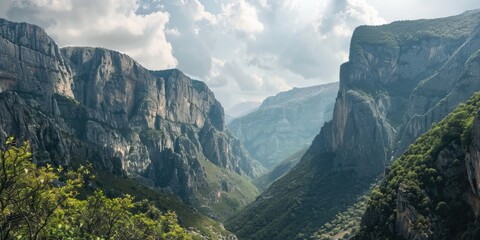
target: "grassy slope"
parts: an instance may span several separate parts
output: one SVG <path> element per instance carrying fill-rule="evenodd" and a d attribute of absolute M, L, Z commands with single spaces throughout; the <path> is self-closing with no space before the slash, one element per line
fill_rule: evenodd
<path fill-rule="evenodd" d="M 209 161 L 204 159 L 200 159 L 200 162 L 206 173 L 208 186 L 200 186 L 197 190 L 199 196 L 194 204 L 194 205 L 199 206 L 199 210 L 209 216 L 222 221 L 236 213 L 238 210 L 254 200 L 259 194 L 258 190 L 247 177 L 221 168 Z"/>

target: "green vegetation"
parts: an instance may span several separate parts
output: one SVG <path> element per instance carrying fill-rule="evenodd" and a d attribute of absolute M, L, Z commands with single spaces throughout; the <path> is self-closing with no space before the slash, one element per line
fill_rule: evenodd
<path fill-rule="evenodd" d="M 136 180 L 125 177 L 110 174 L 103 171 L 95 172 L 95 178 L 91 180 L 95 186 L 104 190 L 107 196 L 114 197 L 120 197 L 126 194 L 133 196 L 137 199 L 144 199 L 155 203 L 156 207 L 164 211 L 172 210 L 177 214 L 180 224 L 183 226 L 194 229 L 202 235 L 211 239 L 218 239 L 231 235 L 231 233 L 225 230 L 221 224 L 201 214 L 196 210 L 182 202 L 178 197 L 171 194 L 161 192 L 151 189 L 140 183 Z"/>
<path fill-rule="evenodd" d="M 80 104 L 80 102 L 73 98 L 72 97 L 59 94 L 55 93 L 54 96 L 55 99 L 58 103 L 71 104 L 75 106 L 79 106 Z"/>
<path fill-rule="evenodd" d="M 154 129 L 147 129 L 140 132 L 140 135 L 142 139 L 157 139 L 165 136 L 165 135 L 162 131 Z"/>
<path fill-rule="evenodd" d="M 205 171 L 207 180 L 206 184 L 201 185 L 197 190 L 201 198 L 196 199 L 194 205 L 201 207 L 200 211 L 217 219 L 224 220 L 232 215 L 247 204 L 255 199 L 255 197 L 259 195 L 258 189 L 253 185 L 247 177 L 229 171 L 229 170 L 221 168 L 209 161 L 205 159 L 200 158 L 199 161 Z"/>
<path fill-rule="evenodd" d="M 367 219 L 358 236 L 362 239 L 395 239 L 398 232 L 395 226 L 397 219 L 397 203 L 400 193 L 403 204 L 409 204 L 417 213 L 411 227 L 417 235 L 429 236 L 433 239 L 460 239 L 463 233 L 463 239 L 478 239 L 480 235 L 480 224 L 476 222 L 466 197 L 470 187 L 468 182 L 464 159 L 471 142 L 472 124 L 475 116 L 480 106 L 480 93 L 476 93 L 464 104 L 460 104 L 455 111 L 450 114 L 439 123 L 435 125 L 426 133 L 416 140 L 400 158 L 396 160 L 387 172 L 385 178 L 377 188 L 372 191 L 365 216 Z"/>
<path fill-rule="evenodd" d="M 321 240 L 338 239 L 349 239 L 353 237 L 360 230 L 360 226 L 361 218 L 365 211 L 371 190 L 377 186 L 373 184 L 369 192 L 356 199 L 356 203 L 351 206 L 345 211 L 336 214 L 334 218 L 330 221 L 322 226 L 318 231 L 313 234 L 312 238 Z"/>
<path fill-rule="evenodd" d="M 170 211 L 164 214 L 149 201 L 134 202 L 133 197 L 129 195 L 119 198 L 109 198 L 100 190 L 95 190 L 94 194 L 88 196 L 84 199 L 80 199 L 78 194 L 89 175 L 88 169 L 80 168 L 76 171 L 67 171 L 61 168 L 55 169 L 50 166 L 38 167 L 30 161 L 32 156 L 28 142 L 20 146 L 16 145 L 13 138 L 9 138 L 0 154 L 0 239 L 173 239 L 193 239 L 194 235 L 190 234 L 178 224 L 176 214 Z"/>

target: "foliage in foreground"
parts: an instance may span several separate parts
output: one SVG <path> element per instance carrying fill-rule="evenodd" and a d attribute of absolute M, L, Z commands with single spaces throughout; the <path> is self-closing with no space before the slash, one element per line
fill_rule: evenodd
<path fill-rule="evenodd" d="M 60 168 L 55 170 L 52 166 L 38 167 L 31 160 L 32 156 L 28 142 L 20 146 L 16 145 L 13 138 L 9 138 L 0 153 L 0 239 L 173 239 L 190 239 L 194 237 L 179 225 L 175 213 L 171 212 L 164 214 L 150 202 L 146 201 L 134 202 L 133 197 L 127 195 L 121 198 L 107 198 L 102 191 L 96 190 L 93 195 L 89 196 L 82 200 L 78 198 L 78 191 L 85 184 L 85 179 L 89 173 L 88 169 L 82 167 L 75 171 L 66 171 Z"/>

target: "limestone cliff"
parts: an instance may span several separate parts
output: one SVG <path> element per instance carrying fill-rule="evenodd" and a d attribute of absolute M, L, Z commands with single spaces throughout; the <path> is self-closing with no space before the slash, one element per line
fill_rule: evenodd
<path fill-rule="evenodd" d="M 228 127 L 232 132 L 236 136 L 243 142 L 246 149 L 267 168 L 272 168 L 292 154 L 299 151 L 307 145 L 311 144 L 313 139 L 325 122 L 331 120 L 333 112 L 333 106 L 338 89 L 338 83 L 327 84 L 303 88 L 295 88 L 268 98 L 263 102 L 259 109 L 245 116 L 236 119 L 229 123 Z"/>
<path fill-rule="evenodd" d="M 0 132 L 3 138 L 11 134 L 31 140 L 35 153 L 35 160 L 41 162 L 52 161 L 60 165 L 78 164 L 88 160 L 98 169 L 135 178 L 147 185 L 177 194 L 186 202 L 205 204 L 206 212 L 220 218 L 226 213 L 212 212 L 208 202 L 218 191 L 222 192 L 222 182 L 229 181 L 228 177 L 219 173 L 213 182 L 207 179 L 204 166 L 205 160 L 214 164 L 216 171 L 225 171 L 240 178 L 248 178 L 258 176 L 262 170 L 261 164 L 250 157 L 239 141 L 225 130 L 223 108 L 203 82 L 192 80 L 178 70 L 149 71 L 126 55 L 108 49 L 76 47 L 59 49 L 55 43 L 41 28 L 24 23 L 14 23 L 0 19 L 0 85 L 1 91 Z M 226 209 L 238 207 L 253 199 L 256 190 L 250 183 L 230 188 L 229 192 L 245 193 L 245 189 L 251 190 L 252 195 L 236 194 L 237 206 L 227 206 Z M 217 202 L 230 195 L 226 193 Z"/>
<path fill-rule="evenodd" d="M 341 83 L 332 121 L 322 130 L 312 147 L 321 152 L 337 152 L 333 169 L 340 170 L 353 169 L 361 176 L 371 176 L 382 172 L 386 163 L 394 156 L 402 154 L 406 147 L 429 128 L 432 123 L 440 121 L 460 103 L 465 101 L 476 91 L 480 90 L 480 84 L 477 80 L 480 75 L 478 52 L 480 48 L 480 34 L 478 26 L 480 22 L 480 11 L 471 11 L 458 16 L 440 19 L 396 22 L 388 25 L 378 26 L 363 26 L 356 29 L 352 38 L 349 61 L 342 65 L 340 75 Z"/>

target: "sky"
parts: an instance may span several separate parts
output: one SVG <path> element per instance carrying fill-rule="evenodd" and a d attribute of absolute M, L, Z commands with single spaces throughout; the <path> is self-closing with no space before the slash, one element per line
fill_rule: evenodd
<path fill-rule="evenodd" d="M 338 81 L 340 64 L 347 61 L 350 38 L 355 28 L 360 25 L 377 25 L 399 20 L 442 17 L 459 14 L 467 10 L 480 8 L 480 1 L 475 0 L 289 0 L 14 0 L 0 0 L 0 17 L 13 21 L 24 21 L 41 26 L 61 46 L 88 46 L 109 48 L 128 54 L 145 67 L 152 70 L 178 68 L 193 78 L 206 82 L 226 109 L 239 103 L 249 101 L 261 101 L 265 98 L 295 87 L 303 87 Z"/>

